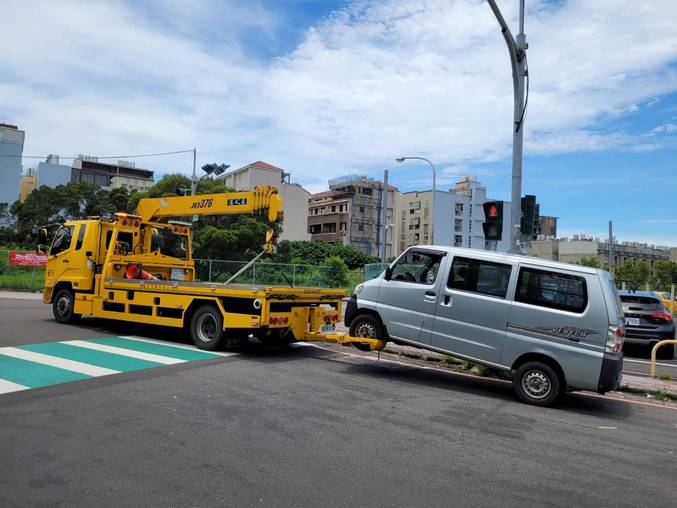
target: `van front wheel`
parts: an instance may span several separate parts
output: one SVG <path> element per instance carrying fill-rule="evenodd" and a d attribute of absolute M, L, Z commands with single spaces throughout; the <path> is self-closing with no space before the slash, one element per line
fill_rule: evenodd
<path fill-rule="evenodd" d="M 367 314 L 361 314 L 353 319 L 349 330 L 350 336 L 361 338 L 379 339 L 383 340 L 383 328 L 379 320 L 374 316 Z M 362 351 L 370 351 L 371 349 L 369 343 L 352 342 L 353 346 Z"/>
<path fill-rule="evenodd" d="M 562 388 L 562 382 L 557 372 L 547 364 L 539 362 L 527 362 L 520 366 L 515 373 L 513 380 L 513 385 L 514 389 L 521 400 L 532 405 L 545 406 L 549 406 L 554 404 L 560 396 Z"/>

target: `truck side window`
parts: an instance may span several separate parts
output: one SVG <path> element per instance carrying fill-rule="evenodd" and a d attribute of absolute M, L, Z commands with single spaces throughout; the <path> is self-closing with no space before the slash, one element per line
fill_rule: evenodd
<path fill-rule="evenodd" d="M 70 246 L 72 239 L 74 228 L 74 226 L 62 226 L 56 233 L 50 249 L 49 255 L 53 256 L 63 251 L 67 250 Z"/>
<path fill-rule="evenodd" d="M 86 224 L 82 224 L 80 227 L 79 231 L 76 245 L 75 250 L 80 250 L 83 244 L 83 241 L 86 229 Z"/>
<path fill-rule="evenodd" d="M 449 288 L 479 293 L 481 294 L 505 298 L 509 282 L 512 269 L 511 265 L 454 256 L 448 282 Z"/>
<path fill-rule="evenodd" d="M 555 309 L 578 313 L 582 313 L 587 305 L 587 289 L 586 282 L 583 277 L 529 268 L 521 268 L 519 276 L 515 298 L 516 301 Z"/>
<path fill-rule="evenodd" d="M 393 268 L 391 276 L 392 280 L 404 281 L 428 285 L 433 285 L 436 279 L 439 269 L 441 260 L 443 256 L 439 254 L 420 252 L 410 252 L 405 256 L 401 257 Z"/>

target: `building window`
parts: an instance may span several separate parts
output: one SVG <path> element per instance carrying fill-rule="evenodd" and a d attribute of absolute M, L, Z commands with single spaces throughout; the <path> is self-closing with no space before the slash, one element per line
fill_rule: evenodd
<path fill-rule="evenodd" d="M 335 213 L 336 211 L 336 206 L 332 206 L 331 209 L 332 213 Z"/>
<path fill-rule="evenodd" d="M 325 223 L 327 224 L 323 224 L 322 231 L 322 232 L 326 234 L 329 233 L 335 233 L 336 231 L 336 223 Z"/>
<path fill-rule="evenodd" d="M 454 246 L 459 247 L 463 246 L 462 245 L 463 239 L 462 235 L 454 235 Z"/>
<path fill-rule="evenodd" d="M 321 225 L 319 224 L 312 224 L 314 225 L 310 225 L 309 230 L 310 234 L 320 234 L 321 232 Z"/>
<path fill-rule="evenodd" d="M 455 206 L 455 214 L 458 215 L 462 215 L 464 207 L 463 208 L 463 203 L 456 203 Z"/>
<path fill-rule="evenodd" d="M 455 219 L 454 223 L 454 227 L 455 231 L 463 231 L 463 223 L 462 219 Z"/>
<path fill-rule="evenodd" d="M 586 282 L 583 277 L 541 270 L 522 268 L 520 271 L 515 298 L 519 302 L 577 313 L 582 313 L 587 306 L 587 291 Z"/>
<path fill-rule="evenodd" d="M 360 223 L 358 226 L 358 230 L 360 231 L 364 231 L 364 224 Z"/>
<path fill-rule="evenodd" d="M 359 212 L 362 213 L 364 213 L 365 209 L 364 206 L 360 206 L 359 208 Z"/>

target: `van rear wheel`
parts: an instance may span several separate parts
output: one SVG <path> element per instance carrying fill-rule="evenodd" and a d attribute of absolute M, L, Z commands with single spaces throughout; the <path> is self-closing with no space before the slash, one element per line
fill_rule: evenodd
<path fill-rule="evenodd" d="M 364 338 L 379 339 L 383 340 L 383 328 L 379 320 L 374 316 L 367 314 L 362 314 L 354 318 L 350 326 L 349 334 L 353 337 Z M 353 346 L 362 351 L 371 351 L 370 343 L 352 342 Z"/>
<path fill-rule="evenodd" d="M 514 389 L 521 400 L 529 404 L 541 406 L 550 406 L 554 404 L 560 396 L 562 389 L 562 381 L 558 373 L 551 367 L 544 363 L 535 361 L 525 363 L 516 370 L 513 380 L 513 385 Z"/>
<path fill-rule="evenodd" d="M 191 319 L 190 330 L 191 338 L 194 344 L 200 349 L 211 351 L 216 350 L 221 344 L 224 338 L 223 319 L 220 311 L 215 307 L 211 305 L 203 305 L 196 310 Z"/>

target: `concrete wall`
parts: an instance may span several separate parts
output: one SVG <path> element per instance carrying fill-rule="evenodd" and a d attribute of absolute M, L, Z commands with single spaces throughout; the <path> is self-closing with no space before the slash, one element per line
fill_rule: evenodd
<path fill-rule="evenodd" d="M 53 188 L 59 185 L 65 184 L 71 181 L 72 167 L 67 165 L 42 162 L 38 164 L 38 186 L 46 185 L 47 186 Z"/>

